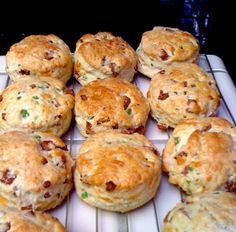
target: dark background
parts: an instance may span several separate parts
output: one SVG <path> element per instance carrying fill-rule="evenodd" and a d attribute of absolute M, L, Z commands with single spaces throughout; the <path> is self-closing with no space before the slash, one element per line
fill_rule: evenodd
<path fill-rule="evenodd" d="M 234 57 L 236 53 L 234 33 L 236 12 L 233 12 L 234 9 L 232 1 L 194 0 L 159 0 L 153 1 L 145 0 L 137 1 L 98 1 L 74 1 L 67 0 L 63 1 L 47 1 L 25 2 L 21 1 L 17 2 L 12 2 L 2 8 L 0 16 L 0 54 L 5 55 L 10 46 L 14 43 L 31 34 L 41 34 L 54 33 L 63 39 L 70 47 L 73 52 L 77 39 L 85 33 L 95 33 L 99 31 L 109 31 L 124 38 L 128 42 L 135 48 L 138 46 L 143 32 L 149 30 L 158 25 L 163 26 L 177 27 L 192 33 L 198 38 L 201 44 L 201 53 L 214 54 L 222 58 L 233 80 L 236 84 L 236 66 L 234 63 Z"/>

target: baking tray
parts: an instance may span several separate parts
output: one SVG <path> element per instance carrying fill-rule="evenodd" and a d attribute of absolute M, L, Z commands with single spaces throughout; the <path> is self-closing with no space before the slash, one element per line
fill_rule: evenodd
<path fill-rule="evenodd" d="M 181 201 L 181 194 L 175 186 L 169 184 L 167 180 L 167 176 L 163 174 L 160 186 L 156 195 L 156 197 L 144 206 L 131 212 L 123 214 L 110 212 L 92 207 L 81 201 L 77 196 L 74 189 L 61 206 L 49 212 L 58 218 L 66 228 L 68 232 L 161 232 L 163 220 L 168 211 L 174 207 L 177 203 Z M 218 89 L 221 95 L 221 104 L 217 115 L 225 118 L 235 125 L 236 117 L 236 89 L 226 69 L 222 60 L 218 57 L 214 55 L 201 54 L 199 58 L 199 65 L 207 72 L 211 74 L 216 81 Z M 155 145 L 160 152 L 161 153 L 172 131 L 162 132 L 158 130 L 154 121 L 149 117 L 147 128 L 146 135 Z M 63 138 L 69 149 L 73 159 L 75 159 L 79 149 L 84 140 L 84 139 L 79 133 L 73 121 L 70 129 L 66 135 Z M 5 56 L 0 56 L 0 90 L 2 90 L 8 86 L 11 82 L 5 71 Z M 137 75 L 134 82 L 141 90 L 145 97 L 149 84 L 150 80 L 140 75 Z M 73 88 L 77 94 L 80 87 L 78 83 L 73 79 L 68 83 L 68 87 Z"/>

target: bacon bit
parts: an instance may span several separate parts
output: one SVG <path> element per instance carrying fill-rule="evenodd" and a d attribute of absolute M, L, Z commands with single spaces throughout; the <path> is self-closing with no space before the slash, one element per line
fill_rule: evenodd
<path fill-rule="evenodd" d="M 48 161 L 44 156 L 41 162 L 44 166 L 46 163 L 47 165 Z"/>
<path fill-rule="evenodd" d="M 187 157 L 187 153 L 183 151 L 179 153 L 173 158 L 175 158 L 178 165 L 183 165 L 181 164 L 185 163 L 185 157 Z"/>
<path fill-rule="evenodd" d="M 157 123 L 158 130 L 159 129 L 165 131 L 169 128 L 168 127 L 166 124 L 162 123 Z"/>
<path fill-rule="evenodd" d="M 50 181 L 46 181 L 43 183 L 43 187 L 46 188 L 50 187 L 51 186 L 51 182 Z"/>
<path fill-rule="evenodd" d="M 21 207 L 21 210 L 32 210 L 32 204 L 29 204 L 31 205 Z"/>
<path fill-rule="evenodd" d="M 160 90 L 160 94 L 159 95 L 158 100 L 164 100 L 168 98 L 169 96 L 169 94 L 168 93 L 164 93 L 163 90 Z"/>
<path fill-rule="evenodd" d="M 109 66 L 114 77 L 117 77 L 119 74 L 119 70 L 118 66 L 114 63 L 110 63 Z"/>
<path fill-rule="evenodd" d="M 203 127 L 201 130 L 203 132 L 209 131 L 212 127 L 210 123 L 209 125 Z"/>
<path fill-rule="evenodd" d="M 56 107 L 62 106 L 61 105 L 56 98 L 54 98 L 52 99 L 54 106 L 55 104 L 55 108 Z"/>
<path fill-rule="evenodd" d="M 50 60 L 54 58 L 53 56 L 54 52 L 52 51 L 48 51 L 44 53 L 44 57 L 46 60 Z"/>
<path fill-rule="evenodd" d="M 86 121 L 86 134 L 91 134 L 92 132 L 91 127 L 92 129 L 92 124 L 90 122 Z"/>
<path fill-rule="evenodd" d="M 0 103 L 3 99 L 2 95 L 1 94 L 0 97 Z"/>
<path fill-rule="evenodd" d="M 25 69 L 21 69 L 19 72 L 19 74 L 24 75 L 30 75 L 30 71 Z"/>
<path fill-rule="evenodd" d="M 211 96 L 209 96 L 209 99 L 211 100 L 215 99 Z"/>
<path fill-rule="evenodd" d="M 86 95 L 82 95 L 80 96 L 83 101 L 86 101 L 87 100 L 87 96 Z"/>
<path fill-rule="evenodd" d="M 132 134 L 136 131 L 135 130 L 134 128 L 126 128 L 128 129 L 123 129 L 121 132 L 125 134 Z"/>
<path fill-rule="evenodd" d="M 106 190 L 109 191 L 113 191 L 116 187 L 116 185 L 111 181 L 107 182 L 106 183 Z"/>
<path fill-rule="evenodd" d="M 35 84 L 31 84 L 30 86 L 32 89 L 36 88 L 36 85 Z"/>
<path fill-rule="evenodd" d="M 69 184 L 70 182 L 68 178 L 66 178 L 63 183 L 64 184 Z"/>
<path fill-rule="evenodd" d="M 226 184 L 225 188 L 230 192 L 236 192 L 236 182 L 230 181 L 229 180 Z"/>
<path fill-rule="evenodd" d="M 136 132 L 143 135 L 145 134 L 145 130 L 146 130 L 144 126 L 139 126 L 141 127 L 136 128 L 134 132 Z"/>
<path fill-rule="evenodd" d="M 46 192 L 44 195 L 44 198 L 48 198 L 51 197 L 52 194 L 50 192 Z"/>
<path fill-rule="evenodd" d="M 126 110 L 131 102 L 130 98 L 126 96 L 123 96 L 124 100 L 124 110 Z"/>
<path fill-rule="evenodd" d="M 63 154 L 61 157 L 62 162 L 65 167 L 67 160 L 67 159 L 65 155 Z"/>
<path fill-rule="evenodd" d="M 169 57 L 169 56 L 165 50 L 163 49 L 159 50 L 161 51 L 159 57 L 164 61 L 168 59 Z"/>
<path fill-rule="evenodd" d="M 159 153 L 155 148 L 147 146 L 142 146 L 145 148 L 151 151 L 156 155 L 157 155 L 158 157 Z"/>
<path fill-rule="evenodd" d="M 113 130 L 114 129 L 118 129 L 118 123 L 116 123 L 112 125 Z"/>
<path fill-rule="evenodd" d="M 73 89 L 67 89 L 65 86 L 63 89 L 64 94 L 69 94 L 73 96 L 75 96 Z"/>
<path fill-rule="evenodd" d="M 17 176 L 11 173 L 11 172 L 8 168 L 3 174 L 2 178 L 0 180 L 1 182 L 8 185 L 12 184 L 14 180 L 15 180 Z"/>
<path fill-rule="evenodd" d="M 110 118 L 109 117 L 106 117 L 102 118 L 97 121 L 97 125 L 103 124 L 103 123 L 111 121 L 110 120 Z"/>
<path fill-rule="evenodd" d="M 2 113 L 2 119 L 6 121 L 6 113 Z"/>
<path fill-rule="evenodd" d="M 161 74 L 165 74 L 165 70 L 162 70 L 158 73 Z"/>
<path fill-rule="evenodd" d="M 193 88 L 197 86 L 195 84 L 191 84 L 192 89 Z"/>
<path fill-rule="evenodd" d="M 184 170 L 181 172 L 181 174 L 186 175 L 188 174 L 189 170 L 189 166 L 187 166 L 189 165 L 185 166 Z"/>
<path fill-rule="evenodd" d="M 183 83 L 184 87 L 187 87 L 187 83 L 188 85 L 187 81 L 184 81 Z"/>
<path fill-rule="evenodd" d="M 236 160 L 233 160 L 233 164 L 236 164 Z"/>
<path fill-rule="evenodd" d="M 44 141 L 40 143 L 40 145 L 42 149 L 43 150 L 50 151 L 56 148 L 55 144 L 51 141 Z"/>

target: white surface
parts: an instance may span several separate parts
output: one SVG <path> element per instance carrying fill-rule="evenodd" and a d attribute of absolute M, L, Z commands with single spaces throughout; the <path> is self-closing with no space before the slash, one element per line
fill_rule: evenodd
<path fill-rule="evenodd" d="M 126 214 L 113 213 L 94 208 L 80 201 L 74 190 L 64 203 L 63 205 L 51 211 L 66 227 L 69 232 L 157 232 L 161 231 L 162 222 L 167 212 L 181 200 L 180 194 L 177 188 L 169 184 L 167 180 L 167 176 L 163 175 L 160 186 L 155 199 L 139 209 L 138 209 Z M 199 64 L 208 72 L 213 72 L 223 98 L 217 115 L 223 117 L 233 122 L 231 115 L 236 119 L 236 90 L 232 81 L 226 70 L 222 61 L 219 57 L 212 55 L 207 55 L 208 61 L 205 55 L 201 55 L 199 59 Z M 168 134 L 157 129 L 154 121 L 149 117 L 146 135 L 156 146 L 161 153 L 168 138 Z M 70 149 L 71 155 L 75 160 L 79 148 L 84 139 L 79 133 L 78 130 L 72 122 L 70 130 L 63 138 Z M 10 83 L 5 72 L 5 57 L 0 55 L 0 77 L 1 79 L 0 86 L 1 91 Z M 137 76 L 135 81 L 145 95 L 149 84 L 149 79 L 141 76 Z M 69 87 L 74 89 L 77 94 L 79 87 L 76 81 L 72 81 Z M 227 108 L 229 108 L 231 112 L 229 112 Z"/>

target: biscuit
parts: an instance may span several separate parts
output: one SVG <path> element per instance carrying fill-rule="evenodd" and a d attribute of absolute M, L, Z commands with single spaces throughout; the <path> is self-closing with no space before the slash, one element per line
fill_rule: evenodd
<path fill-rule="evenodd" d="M 74 106 L 74 100 L 73 91 L 66 88 L 63 82 L 52 78 L 40 77 L 36 78 L 30 77 L 25 77 L 14 83 L 3 90 L 0 96 L 0 133 L 6 131 L 15 129 L 29 132 L 34 131 L 51 132 L 59 137 L 66 132 L 70 125 L 72 114 L 72 110 Z"/>
<path fill-rule="evenodd" d="M 32 134 L 28 134 L 18 131 L 11 131 L 0 135 L 0 189 L 0 196 L 1 202 L 10 207 L 15 207 L 22 210 L 31 210 L 44 211 L 58 206 L 68 194 L 72 187 L 72 170 L 74 162 L 72 160 L 64 142 L 59 138 L 49 133 L 36 132 Z"/>
<path fill-rule="evenodd" d="M 66 232 L 66 231 L 62 224 L 55 218 L 49 214 L 44 213 L 40 212 L 36 212 L 18 211 L 17 209 L 4 207 L 3 205 L 0 205 L 0 231 L 3 232 L 50 232 Z"/>
<path fill-rule="evenodd" d="M 61 39 L 54 35 L 50 34 L 51 35 L 32 35 L 25 38 L 21 41 L 11 46 L 9 50 L 6 55 L 6 71 L 12 80 L 16 81 L 23 77 L 27 76 L 31 76 L 35 78 L 43 76 L 48 78 L 52 77 L 60 80 L 66 83 L 70 78 L 72 74 L 73 63 L 72 62 L 72 56 L 69 48 Z"/>
<path fill-rule="evenodd" d="M 74 55 L 75 62 L 74 67 L 74 75 L 81 85 L 85 85 L 92 81 L 99 79 L 103 79 L 111 77 L 114 77 L 127 80 L 128 81 L 132 81 L 134 76 L 137 63 L 137 57 L 135 52 L 133 48 L 120 37 L 113 36 L 111 33 L 105 32 L 100 32 L 94 35 L 90 34 L 83 35 L 77 42 L 76 45 L 76 49 Z"/>
<path fill-rule="evenodd" d="M 74 178 L 77 194 L 82 200 L 93 206 L 112 211 L 125 212 L 132 210 L 143 205 L 155 196 L 161 177 L 161 164 L 159 154 L 154 145 L 146 138 L 142 135 L 136 133 L 131 135 L 123 134 L 116 131 L 104 131 L 96 134 L 88 138 L 81 146 L 76 162 L 76 168 Z"/>
<path fill-rule="evenodd" d="M 211 192 L 191 197 L 187 197 L 184 203 L 180 203 L 173 209 L 169 212 L 164 221 L 163 232 L 182 232 L 186 231 L 191 232 L 232 232 L 236 231 L 236 222 L 235 218 L 236 212 L 236 197 L 233 193 L 219 192 Z"/>
<path fill-rule="evenodd" d="M 236 147 L 235 143 L 236 135 L 236 128 L 223 118 L 211 117 L 213 118 L 189 119 L 181 123 L 176 127 L 166 145 L 163 154 L 163 169 L 169 174 L 169 182 L 179 186 L 183 191 L 189 195 L 208 191 L 223 190 L 232 192 L 236 192 Z"/>
<path fill-rule="evenodd" d="M 220 96 L 217 90 L 215 81 L 210 75 L 206 73 L 198 66 L 194 64 L 187 64 L 174 65 L 165 70 L 163 70 L 157 74 L 155 76 L 151 81 L 147 97 L 150 104 L 152 117 L 157 121 L 159 129 L 165 129 L 169 127 L 175 128 L 178 123 L 182 120 L 190 118 L 201 118 L 215 115 L 220 103 Z"/>
<path fill-rule="evenodd" d="M 157 73 L 162 70 L 167 68 L 170 65 L 183 62 L 195 63 L 198 57 L 199 51 L 199 46 L 198 42 L 194 36 L 187 32 L 175 28 L 163 27 L 154 27 L 153 30 L 145 32 L 142 36 L 141 42 L 136 52 L 138 56 L 138 71 L 147 76 L 151 78 Z"/>
<path fill-rule="evenodd" d="M 144 133 L 145 125 L 148 118 L 149 111 L 150 109 L 147 101 L 142 94 L 138 87 L 124 80 L 113 78 L 107 78 L 109 79 L 97 80 L 92 82 L 80 89 L 75 98 L 75 117 L 77 125 L 81 134 L 86 137 L 98 132 L 110 129 L 118 130 L 124 133 L 133 133 L 135 132 Z"/>

